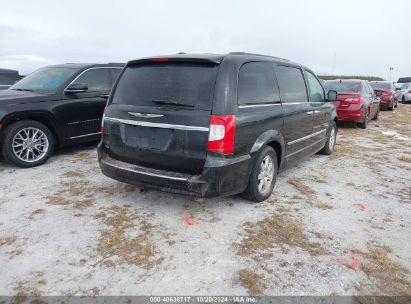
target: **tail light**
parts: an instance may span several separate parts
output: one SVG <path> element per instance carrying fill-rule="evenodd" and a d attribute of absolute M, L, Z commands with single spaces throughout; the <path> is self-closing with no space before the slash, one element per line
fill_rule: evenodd
<path fill-rule="evenodd" d="M 384 96 L 391 96 L 393 93 L 390 91 L 382 91 L 381 95 Z"/>
<path fill-rule="evenodd" d="M 102 118 L 101 123 L 101 132 L 100 130 L 101 134 L 101 138 L 103 138 L 104 132 L 104 121 L 106 114 L 106 106 L 104 109 Z"/>
<path fill-rule="evenodd" d="M 356 97 L 352 98 L 346 98 L 344 101 L 355 104 L 358 104 L 363 102 L 363 98 L 361 97 Z"/>
<path fill-rule="evenodd" d="M 215 152 L 223 154 L 234 154 L 235 124 L 235 115 L 212 115 L 210 121 L 209 133 L 208 146 L 208 151 Z"/>
<path fill-rule="evenodd" d="M 408 90 L 408 93 L 411 94 L 411 90 Z"/>

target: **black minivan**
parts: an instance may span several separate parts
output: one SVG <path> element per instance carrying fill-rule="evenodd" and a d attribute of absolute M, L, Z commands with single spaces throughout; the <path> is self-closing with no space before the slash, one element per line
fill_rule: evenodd
<path fill-rule="evenodd" d="M 140 59 L 128 62 L 115 84 L 107 104 L 102 125 L 102 139 L 98 148 L 98 156 L 101 169 L 105 175 L 120 181 L 147 188 L 204 197 L 223 196 L 242 193 L 243 197 L 255 201 L 264 201 L 272 192 L 278 171 L 295 162 L 318 152 L 329 154 L 333 152 L 337 132 L 336 121 L 336 111 L 331 101 L 336 99 L 337 92 L 329 91 L 327 97 L 320 82 L 312 71 L 300 65 L 281 58 L 245 53 L 231 53 L 227 55 L 201 54 L 184 54 Z"/>

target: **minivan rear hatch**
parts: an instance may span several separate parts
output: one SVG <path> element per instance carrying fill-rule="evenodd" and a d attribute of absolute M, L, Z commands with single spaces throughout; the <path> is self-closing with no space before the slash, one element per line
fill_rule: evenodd
<path fill-rule="evenodd" d="M 104 121 L 104 133 L 103 142 L 109 155 L 113 158 L 135 164 L 152 168 L 193 174 L 197 174 L 202 171 L 206 158 L 210 118 L 213 104 L 215 85 L 219 66 L 217 62 L 171 61 L 164 59 L 158 59 L 150 62 L 146 61 L 129 64 L 123 72 L 109 100 Z"/>

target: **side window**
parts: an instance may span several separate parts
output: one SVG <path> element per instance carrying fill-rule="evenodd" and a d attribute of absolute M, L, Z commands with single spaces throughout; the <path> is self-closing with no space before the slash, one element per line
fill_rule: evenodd
<path fill-rule="evenodd" d="M 271 63 L 263 62 L 251 62 L 243 65 L 239 71 L 238 88 L 238 104 L 242 105 L 247 104 L 269 103 L 272 102 L 279 101 L 280 99 L 278 88 L 275 78 L 273 67 Z"/>
<path fill-rule="evenodd" d="M 87 84 L 88 88 L 88 91 L 105 91 L 110 90 L 112 85 L 111 80 L 110 69 L 106 68 L 97 68 L 95 69 L 91 69 L 85 72 L 78 78 L 76 80 L 74 83 L 78 83 Z"/>
<path fill-rule="evenodd" d="M 367 83 L 367 84 L 370 94 L 374 94 L 375 93 L 373 88 L 371 87 L 369 83 Z"/>
<path fill-rule="evenodd" d="M 408 85 L 409 84 L 403 84 L 401 87 L 402 90 L 407 89 Z"/>
<path fill-rule="evenodd" d="M 280 90 L 281 98 L 282 102 L 286 103 L 297 102 L 308 102 L 308 98 L 305 83 L 302 72 L 299 68 L 290 67 L 286 66 L 276 66 L 276 72 Z"/>
<path fill-rule="evenodd" d="M 112 77 L 112 86 L 116 80 L 117 79 L 119 75 L 122 70 L 121 68 L 113 68 L 111 69 Z"/>
<path fill-rule="evenodd" d="M 363 90 L 365 93 L 365 95 L 369 95 L 370 94 L 368 86 L 366 84 L 362 83 Z"/>
<path fill-rule="evenodd" d="M 310 101 L 313 102 L 324 102 L 325 100 L 324 92 L 323 88 L 318 80 L 311 72 L 307 71 L 306 72 L 310 94 Z"/>

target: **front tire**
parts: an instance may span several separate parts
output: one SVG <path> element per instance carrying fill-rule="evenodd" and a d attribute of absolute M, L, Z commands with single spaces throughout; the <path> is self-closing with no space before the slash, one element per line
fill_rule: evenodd
<path fill-rule="evenodd" d="M 50 130 L 44 125 L 36 121 L 26 120 L 14 123 L 6 128 L 3 140 L 2 152 L 4 159 L 8 162 L 20 167 L 27 168 L 38 166 L 44 164 L 54 151 L 54 139 Z"/>
<path fill-rule="evenodd" d="M 332 121 L 327 132 L 327 138 L 326 142 L 324 146 L 319 152 L 321 154 L 325 155 L 329 155 L 333 153 L 336 141 L 337 131 L 337 127 L 335 121 Z"/>
<path fill-rule="evenodd" d="M 266 146 L 259 152 L 251 172 L 247 188 L 241 195 L 242 197 L 255 202 L 261 202 L 267 199 L 271 194 L 273 190 L 275 183 L 278 170 L 278 165 L 276 153 L 273 148 Z"/>

